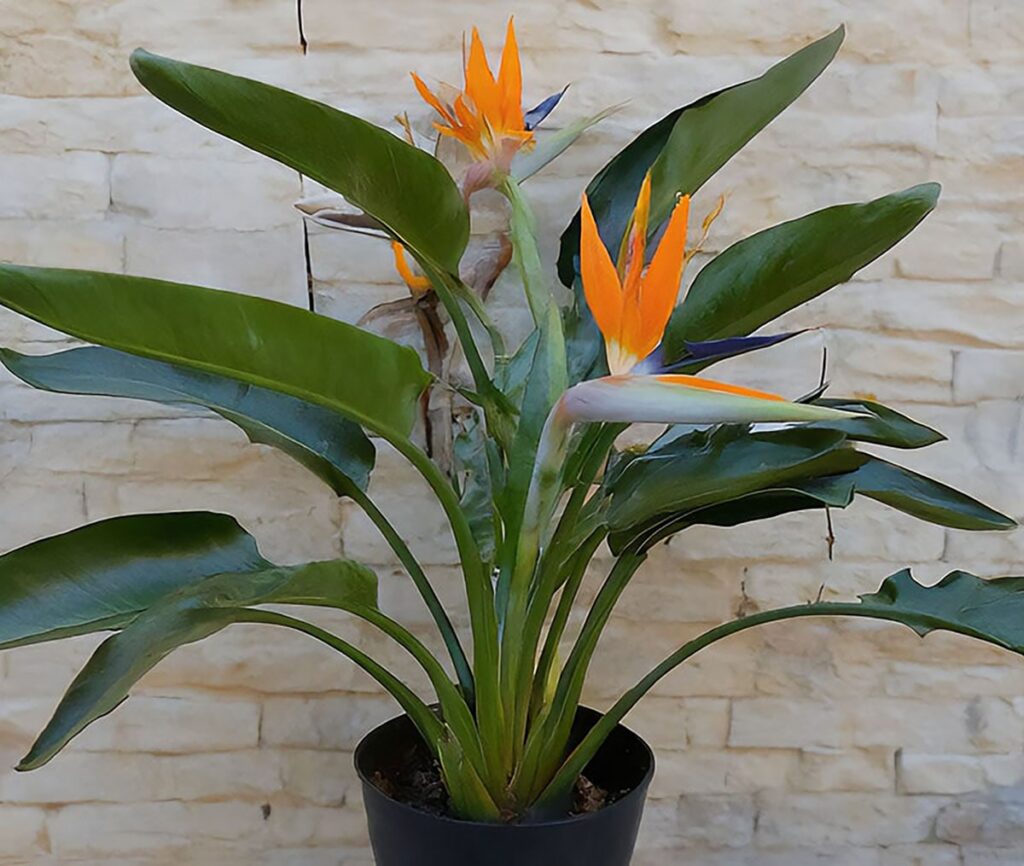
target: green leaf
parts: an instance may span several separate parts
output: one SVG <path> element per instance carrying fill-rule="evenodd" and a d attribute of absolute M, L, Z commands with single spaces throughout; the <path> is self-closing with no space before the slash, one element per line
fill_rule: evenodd
<path fill-rule="evenodd" d="M 375 448 L 359 426 L 322 407 L 291 396 L 219 376 L 100 347 L 84 347 L 44 356 L 30 356 L 0 348 L 0 360 L 14 375 L 36 388 L 68 394 L 104 395 L 174 404 L 192 404 L 206 407 L 239 426 L 253 442 L 273 446 L 283 451 L 322 479 L 339 495 L 346 495 L 353 485 L 365 491 L 375 459 Z"/>
<path fill-rule="evenodd" d="M 850 440 L 904 449 L 914 449 L 928 446 L 947 439 L 943 434 L 875 401 L 852 398 L 819 398 L 813 401 L 817 405 L 853 412 L 866 413 L 861 417 L 840 421 L 818 422 L 806 426 L 813 428 L 837 430 L 844 433 Z"/>
<path fill-rule="evenodd" d="M 496 449 L 493 439 L 488 437 L 487 432 L 478 415 L 474 413 L 465 423 L 454 439 L 453 450 L 460 495 L 460 505 L 465 513 L 482 558 L 489 562 L 494 559 L 496 542 L 494 504 L 491 474 L 492 463 L 498 463 L 497 454 L 488 454 Z"/>
<path fill-rule="evenodd" d="M 522 182 L 538 172 L 568 149 L 585 131 L 621 109 L 624 105 L 614 105 L 596 114 L 579 119 L 560 130 L 541 136 L 535 147 L 529 150 L 520 150 L 512 162 L 511 173 L 516 182 Z"/>
<path fill-rule="evenodd" d="M 162 597 L 224 571 L 245 572 L 263 568 L 268 564 L 259 553 L 254 539 L 229 516 L 204 511 L 123 516 L 97 522 L 21 547 L 0 557 L 0 649 L 121 628 Z"/>
<path fill-rule="evenodd" d="M 875 457 L 871 458 L 853 474 L 856 492 L 923 520 L 946 527 L 967 530 L 1006 530 L 1016 527 L 1015 521 L 967 495 L 932 479 Z"/>
<path fill-rule="evenodd" d="M 732 245 L 701 270 L 668 324 L 663 344 L 666 362 L 684 356 L 687 341 L 710 340 L 749 334 L 788 311 L 849 280 L 852 275 L 891 248 L 921 222 L 936 205 L 940 190 L 939 185 L 930 182 L 868 202 L 830 207 L 762 231 Z"/>
<path fill-rule="evenodd" d="M 867 611 L 876 611 L 885 618 L 902 622 L 922 636 L 937 630 L 947 630 L 974 637 L 1018 653 L 1024 653 L 1024 577 L 1007 577 L 985 580 L 964 571 L 952 571 L 934 586 L 924 586 L 914 579 L 908 568 L 889 576 L 876 593 L 860 596 L 862 607 Z"/>
<path fill-rule="evenodd" d="M 569 381 L 571 385 L 587 379 L 608 375 L 608 370 L 602 336 L 594 319 L 582 297 L 581 281 L 577 278 L 574 287 L 575 302 L 566 307 L 563 314 L 563 329 L 565 334 Z"/>
<path fill-rule="evenodd" d="M 200 124 L 296 170 L 340 194 L 378 221 L 419 255 L 455 274 L 468 239 L 469 219 L 463 199 L 449 173 L 438 160 L 379 127 L 331 107 L 263 83 L 141 51 L 134 51 L 130 65 L 141 84 L 160 100 Z"/>
<path fill-rule="evenodd" d="M 852 501 L 855 490 L 850 472 L 786 483 L 777 487 L 767 488 L 730 500 L 704 507 L 660 516 L 638 527 L 617 532 L 609 535 L 609 547 L 616 553 L 626 548 L 646 551 L 659 542 L 691 526 L 702 525 L 729 527 L 772 518 L 799 511 L 826 508 L 846 508 Z"/>
<path fill-rule="evenodd" d="M 289 395 L 332 410 L 384 436 L 407 436 L 417 418 L 420 395 L 430 379 L 414 351 L 350 325 L 275 301 L 229 292 L 156 280 L 95 272 L 0 265 L 0 304 L 44 324 L 88 342 L 222 376 Z"/>
<path fill-rule="evenodd" d="M 567 759 L 539 799 L 540 804 L 555 802 L 568 793 L 579 775 L 605 739 L 636 703 L 667 674 L 687 660 L 719 640 L 760 625 L 803 617 L 844 616 L 878 619 L 905 624 L 922 636 L 932 631 L 946 630 L 972 637 L 1018 653 L 1024 652 L 1024 577 L 1012 577 L 984 580 L 963 571 L 952 572 L 936 585 L 927 587 L 916 582 L 908 569 L 888 577 L 877 593 L 861 596 L 860 603 L 820 602 L 759 612 L 720 625 L 691 640 L 663 660 L 620 698 L 602 717 Z"/>
<path fill-rule="evenodd" d="M 807 46 L 774 66 L 759 78 L 724 90 L 689 107 L 674 125 L 665 146 L 652 167 L 651 221 L 654 226 L 667 218 L 679 194 L 693 194 L 730 159 L 808 88 L 834 58 L 845 36 L 845 29 L 841 26 L 829 35 Z"/>
<path fill-rule="evenodd" d="M 630 527 L 666 512 L 689 511 L 767 488 L 777 487 L 787 481 L 804 479 L 825 473 L 834 474 L 841 466 L 848 470 L 865 458 L 843 446 L 845 437 L 835 431 L 794 429 L 752 434 L 744 425 L 730 425 L 693 432 L 652 455 L 639 455 L 622 467 L 608 484 L 611 500 L 608 515 L 609 526 L 614 530 Z"/>
<path fill-rule="evenodd" d="M 244 573 L 218 574 L 162 600 L 137 617 L 130 625 L 101 644 L 68 689 L 50 721 L 17 769 L 32 770 L 46 763 L 90 723 L 114 710 L 128 695 L 130 688 L 162 659 L 182 645 L 204 639 L 233 623 L 246 620 L 248 606 L 271 604 L 291 604 L 339 606 L 358 605 L 376 607 L 376 575 L 366 567 L 340 560 L 289 567 L 271 567 Z"/>
<path fill-rule="evenodd" d="M 524 515 L 539 444 L 549 412 L 565 391 L 567 385 L 565 347 L 561 326 L 560 312 L 553 303 L 546 308 L 546 321 L 542 325 L 525 387 L 519 422 L 509 456 L 509 465 L 504 487 L 497 502 L 502 511 L 505 533 L 506 555 L 502 557 L 505 567 L 497 584 L 496 595 L 497 610 L 503 611 L 508 603 L 516 550 L 521 545 Z"/>
<path fill-rule="evenodd" d="M 617 250 L 631 215 L 643 178 L 652 169 L 652 226 L 665 217 L 677 193 L 692 194 L 775 117 L 804 92 L 833 59 L 846 34 L 842 26 L 829 35 L 809 45 L 779 63 L 758 78 L 715 92 L 676 110 L 645 130 L 598 173 L 588 186 L 587 194 L 602 236 L 610 250 Z M 559 275 L 565 285 L 572 287 L 577 271 L 575 261 L 579 251 L 579 216 L 578 212 L 562 236 L 558 265 Z"/>
<path fill-rule="evenodd" d="M 609 545 L 616 554 L 626 548 L 644 550 L 690 526 L 705 525 L 729 527 L 798 511 L 828 508 L 845 508 L 850 505 L 855 494 L 869 497 L 927 522 L 963 530 L 1007 530 L 1017 526 L 1013 520 L 966 495 L 941 483 L 875 457 L 841 448 L 833 459 L 812 467 L 805 478 L 793 478 L 782 483 L 774 480 L 761 488 L 731 498 L 727 495 L 738 488 L 730 485 L 722 486 L 723 498 L 719 501 L 688 508 L 683 507 L 615 529 L 609 537 Z M 689 484 L 680 477 L 680 488 Z M 613 482 L 611 489 L 622 495 Z"/>
<path fill-rule="evenodd" d="M 641 553 L 663 539 L 695 523 L 728 526 L 813 507 L 845 507 L 853 496 L 853 482 L 845 475 L 869 458 L 844 445 L 846 439 L 840 432 L 800 428 L 752 434 L 745 427 L 734 425 L 693 432 L 675 439 L 655 451 L 618 462 L 604 485 L 611 497 L 607 515 L 610 548 L 617 554 L 627 548 Z M 822 476 L 838 476 L 834 481 Z"/>

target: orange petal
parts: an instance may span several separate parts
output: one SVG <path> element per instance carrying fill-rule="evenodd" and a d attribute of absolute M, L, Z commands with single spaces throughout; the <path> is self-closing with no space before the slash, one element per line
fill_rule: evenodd
<path fill-rule="evenodd" d="M 761 391 L 731 384 L 684 374 L 666 374 L 654 376 L 659 381 L 667 384 L 682 385 L 688 387 L 773 401 L 780 401 L 785 402 L 784 398 L 773 393 Z"/>
<path fill-rule="evenodd" d="M 522 130 L 525 124 L 522 106 L 522 75 L 519 51 L 512 17 L 510 16 L 499 70 L 498 81 L 501 96 L 503 127 L 508 130 Z"/>
<path fill-rule="evenodd" d="M 644 356 L 650 353 L 659 343 L 677 300 L 680 282 L 685 261 L 685 248 L 690 198 L 683 195 L 676 204 L 649 268 L 643 278 L 640 298 L 644 350 Z"/>
<path fill-rule="evenodd" d="M 411 269 L 406 258 L 403 245 L 397 241 L 392 241 L 391 245 L 396 269 L 414 296 L 418 297 L 424 294 L 432 286 L 427 277 L 415 274 Z"/>
<path fill-rule="evenodd" d="M 455 124 L 454 118 L 449 110 L 441 101 L 427 86 L 419 76 L 414 72 L 409 73 L 420 96 L 432 107 L 451 125 Z"/>
<path fill-rule="evenodd" d="M 497 119 L 500 115 L 500 98 L 497 84 L 490 68 L 478 30 L 475 26 L 472 31 L 469 55 L 465 71 L 465 92 L 478 112 L 484 117 Z"/>
<path fill-rule="evenodd" d="M 587 303 L 606 342 L 618 341 L 618 333 L 622 317 L 622 287 L 615 267 L 598 231 L 587 196 L 583 195 L 581 210 L 580 264 L 583 287 Z"/>

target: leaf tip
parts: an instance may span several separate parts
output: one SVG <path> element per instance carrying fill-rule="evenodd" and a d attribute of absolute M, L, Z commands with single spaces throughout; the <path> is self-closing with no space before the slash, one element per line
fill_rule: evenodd
<path fill-rule="evenodd" d="M 1017 520 L 1000 512 L 996 512 L 997 517 L 992 522 L 996 524 L 995 528 L 999 531 L 1009 531 L 1018 528 L 1019 524 Z"/>
<path fill-rule="evenodd" d="M 142 47 L 137 47 L 131 53 L 129 60 L 129 64 L 134 74 L 138 77 L 141 70 L 154 55 Z"/>
<path fill-rule="evenodd" d="M 924 202 L 933 208 L 937 205 L 941 192 L 942 188 L 940 183 L 932 181 L 920 184 L 911 188 L 909 192 L 917 196 Z"/>
<path fill-rule="evenodd" d="M 39 768 L 47 762 L 48 758 L 39 751 L 38 742 L 31 747 L 29 751 L 17 764 L 14 768 L 15 771 L 21 773 L 31 771 Z"/>

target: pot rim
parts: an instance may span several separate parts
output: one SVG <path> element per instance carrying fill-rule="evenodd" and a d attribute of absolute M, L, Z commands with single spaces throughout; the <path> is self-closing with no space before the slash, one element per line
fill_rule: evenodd
<path fill-rule="evenodd" d="M 392 806 L 414 815 L 457 826 L 484 827 L 495 830 L 504 831 L 582 824 L 606 816 L 624 806 L 641 794 L 646 800 L 646 793 L 656 769 L 656 757 L 650 745 L 638 734 L 620 722 L 612 731 L 620 731 L 633 738 L 647 760 L 647 769 L 640 781 L 630 790 L 610 804 L 592 812 L 560 818 L 512 823 L 497 823 L 468 820 L 430 812 L 394 798 L 383 791 L 364 773 L 361 758 L 367 747 L 367 741 L 380 730 L 409 718 L 407 714 L 402 713 L 376 726 L 361 738 L 353 753 L 353 760 L 357 774 L 364 787 L 385 800 Z M 581 704 L 576 710 L 594 714 L 598 719 L 605 714 Z"/>

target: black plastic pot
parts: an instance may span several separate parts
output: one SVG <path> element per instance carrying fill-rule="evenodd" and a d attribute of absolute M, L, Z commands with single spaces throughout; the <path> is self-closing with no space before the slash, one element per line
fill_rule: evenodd
<path fill-rule="evenodd" d="M 654 756 L 644 740 L 623 726 L 617 726 L 584 772 L 592 782 L 612 792 L 626 792 L 597 812 L 555 820 L 509 824 L 489 824 L 458 820 L 435 815 L 398 801 L 385 794 L 371 781 L 378 772 L 388 774 L 425 746 L 409 718 L 403 715 L 380 725 L 363 739 L 355 751 L 355 766 L 362 782 L 370 836 L 377 866 L 581 866 L 628 866 L 631 860 L 648 787 L 654 772 Z M 572 737 L 577 741 L 601 717 L 595 710 L 579 708 Z"/>

